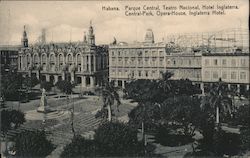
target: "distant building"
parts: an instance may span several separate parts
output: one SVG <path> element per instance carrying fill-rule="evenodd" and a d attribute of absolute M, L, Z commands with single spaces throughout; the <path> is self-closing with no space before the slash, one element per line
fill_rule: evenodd
<path fill-rule="evenodd" d="M 104 77 L 108 77 L 108 46 L 95 46 L 95 39 L 94 30 L 91 24 L 89 25 L 88 35 L 84 35 L 84 41 L 76 43 L 59 43 L 41 44 L 30 46 L 28 44 L 28 39 L 26 31 L 24 30 L 22 41 L 22 47 L 18 54 L 18 72 L 28 75 L 34 75 L 43 80 L 49 81 L 55 83 L 61 80 L 67 80 L 82 86 L 83 87 L 94 87 L 102 84 Z"/>
<path fill-rule="evenodd" d="M 20 48 L 20 46 L 4 45 L 6 46 L 0 46 L 1 60 L 1 74 L 6 73 L 11 70 L 17 70 L 18 66 L 18 51 Z"/>

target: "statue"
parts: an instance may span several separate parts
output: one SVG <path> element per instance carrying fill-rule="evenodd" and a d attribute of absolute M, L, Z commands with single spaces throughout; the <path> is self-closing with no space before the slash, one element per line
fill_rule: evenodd
<path fill-rule="evenodd" d="M 45 92 L 46 94 L 46 91 L 43 87 L 42 92 L 42 94 L 40 102 L 40 106 L 38 107 L 37 112 L 41 112 L 44 113 L 48 112 L 47 101 L 46 96 Z"/>

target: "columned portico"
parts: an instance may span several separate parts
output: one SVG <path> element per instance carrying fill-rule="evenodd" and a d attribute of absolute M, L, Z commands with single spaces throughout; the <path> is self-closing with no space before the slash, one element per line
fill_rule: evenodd
<path fill-rule="evenodd" d="M 250 84 L 246 85 L 246 90 L 249 90 L 249 85 Z"/>
<path fill-rule="evenodd" d="M 82 82 L 82 87 L 86 87 L 86 77 L 85 76 L 81 76 Z"/>
<path fill-rule="evenodd" d="M 201 92 L 202 90 L 202 95 L 206 94 L 205 93 L 204 87 L 204 83 L 201 83 L 200 86 Z"/>
<path fill-rule="evenodd" d="M 96 70 L 96 56 L 94 54 L 93 59 L 93 67 L 94 71 L 93 69 L 94 73 Z"/>
<path fill-rule="evenodd" d="M 88 63 L 89 67 L 88 65 L 89 70 L 87 71 L 91 72 L 91 55 L 88 56 L 89 61 L 88 59 Z"/>
<path fill-rule="evenodd" d="M 71 73 L 70 77 L 71 75 L 71 82 L 74 82 L 75 81 L 75 77 L 74 73 Z"/>
<path fill-rule="evenodd" d="M 46 74 L 45 77 L 46 75 L 46 82 L 49 82 L 50 80 L 50 75 Z"/>
<path fill-rule="evenodd" d="M 94 76 L 90 76 L 90 87 L 94 87 L 95 85 L 95 77 Z"/>
<path fill-rule="evenodd" d="M 62 80 L 65 80 L 65 73 L 62 73 Z"/>
<path fill-rule="evenodd" d="M 58 75 L 54 75 L 54 83 L 55 85 L 58 81 Z"/>
<path fill-rule="evenodd" d="M 36 73 L 36 77 L 39 81 L 40 78 L 39 71 L 37 71 Z"/>

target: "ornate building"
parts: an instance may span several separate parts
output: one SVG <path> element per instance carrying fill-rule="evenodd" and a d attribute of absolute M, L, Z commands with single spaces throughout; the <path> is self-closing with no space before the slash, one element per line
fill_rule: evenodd
<path fill-rule="evenodd" d="M 83 42 L 73 43 L 62 43 L 38 44 L 31 46 L 28 45 L 28 39 L 27 34 L 24 27 L 22 42 L 22 47 L 18 54 L 18 70 L 22 73 L 28 75 L 34 75 L 43 80 L 49 81 L 54 83 L 54 84 L 60 80 L 67 80 L 82 86 L 83 87 L 94 87 L 102 84 L 103 78 L 108 76 L 108 46 L 99 46 L 95 45 L 95 39 L 94 30 L 91 23 L 89 28 L 87 36 L 85 33 Z"/>

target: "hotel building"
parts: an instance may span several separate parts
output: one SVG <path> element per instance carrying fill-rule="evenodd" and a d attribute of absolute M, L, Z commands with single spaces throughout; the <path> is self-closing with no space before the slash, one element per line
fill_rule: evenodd
<path fill-rule="evenodd" d="M 109 81 L 115 81 L 116 85 L 124 88 L 126 83 L 134 79 L 157 79 L 161 78 L 161 72 L 169 71 L 174 73 L 172 79 L 190 79 L 195 84 L 201 87 L 202 90 L 208 85 L 219 81 L 219 77 L 230 86 L 235 86 L 239 89 L 249 89 L 249 49 L 229 49 L 226 47 L 219 47 L 218 44 L 224 44 L 225 42 L 218 41 L 215 40 L 224 40 L 221 35 L 219 39 L 214 35 L 209 35 L 206 47 L 203 43 L 201 47 L 185 48 L 185 49 L 173 42 L 167 43 L 165 42 L 155 43 L 153 31 L 148 29 L 145 36 L 144 42 L 129 44 L 123 42 L 116 44 L 109 45 Z M 185 36 L 189 43 L 192 39 L 186 36 Z M 227 34 L 227 39 L 231 40 Z M 216 42 L 217 42 L 217 48 L 215 48 Z M 225 53 L 226 49 L 229 53 Z"/>

